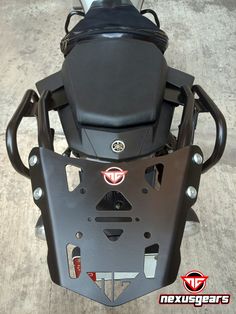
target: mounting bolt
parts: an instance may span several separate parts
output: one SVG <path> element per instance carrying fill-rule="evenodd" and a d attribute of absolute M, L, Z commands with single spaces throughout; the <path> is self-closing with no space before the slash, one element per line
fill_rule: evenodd
<path fill-rule="evenodd" d="M 38 161 L 38 157 L 36 155 L 32 155 L 29 159 L 29 165 L 32 167 L 36 165 Z"/>
<path fill-rule="evenodd" d="M 189 186 L 186 191 L 186 194 L 189 198 L 194 199 L 197 197 L 197 191 L 193 186 Z"/>
<path fill-rule="evenodd" d="M 122 206 L 122 202 L 118 201 L 117 201 L 115 205 L 115 209 L 118 210 L 120 210 Z"/>
<path fill-rule="evenodd" d="M 33 196 L 35 200 L 39 200 L 42 196 L 43 194 L 43 190 L 39 187 L 35 189 L 33 193 Z"/>
<path fill-rule="evenodd" d="M 197 153 L 195 155 L 194 153 L 193 159 L 192 157 L 193 162 L 199 165 L 201 165 L 203 162 L 203 158 L 201 154 Z"/>

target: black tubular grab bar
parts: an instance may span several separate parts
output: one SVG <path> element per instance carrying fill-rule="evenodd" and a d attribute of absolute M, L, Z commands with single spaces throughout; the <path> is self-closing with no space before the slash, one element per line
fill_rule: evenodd
<path fill-rule="evenodd" d="M 53 150 L 53 138 L 52 129 L 50 129 L 49 117 L 48 112 L 50 108 L 49 107 L 52 101 L 51 94 L 49 91 L 44 91 L 41 96 L 38 102 L 37 120 L 38 124 L 38 139 L 39 147 L 43 147 L 48 149 Z"/>
<path fill-rule="evenodd" d="M 216 128 L 216 138 L 214 148 L 212 153 L 210 157 L 204 162 L 202 170 L 203 173 L 207 171 L 212 167 L 219 161 L 223 154 L 225 149 L 227 136 L 227 127 L 225 119 L 223 115 L 219 109 L 213 101 L 207 94 L 203 89 L 203 88 L 197 85 L 195 85 L 192 89 L 193 93 L 196 93 L 199 98 L 200 99 L 195 99 L 195 100 L 205 112 L 209 112 L 213 118 L 215 122 Z"/>
<path fill-rule="evenodd" d="M 143 16 L 144 15 L 148 13 L 153 15 L 155 22 L 158 28 L 160 28 L 160 22 L 158 17 L 155 11 L 151 9 L 143 9 L 145 10 L 141 10 L 140 12 Z"/>
<path fill-rule="evenodd" d="M 68 29 L 70 22 L 71 18 L 75 15 L 83 17 L 85 16 L 85 13 L 81 11 L 77 10 L 74 10 L 70 12 L 67 17 L 65 24 L 65 33 L 67 34 L 69 33 L 69 29 Z"/>
<path fill-rule="evenodd" d="M 194 130 L 196 126 L 196 121 L 198 113 L 203 112 L 209 112 L 215 121 L 216 129 L 216 138 L 213 151 L 210 157 L 203 163 L 202 172 L 206 172 L 218 162 L 222 156 L 225 148 L 227 135 L 227 129 L 226 122 L 223 115 L 214 102 L 200 86 L 196 85 L 191 89 L 186 86 L 182 87 L 182 92 L 184 107 L 181 124 L 180 125 L 176 148 L 178 149 L 193 144 Z M 25 94 L 20 104 L 9 123 L 6 132 L 6 142 L 8 155 L 11 162 L 16 171 L 28 178 L 29 178 L 29 170 L 23 163 L 18 150 L 17 141 L 17 131 L 23 117 L 30 117 L 34 116 L 37 118 L 38 126 L 38 141 L 40 147 L 44 147 L 53 151 L 53 138 L 54 130 L 50 128 L 48 112 L 53 108 L 52 104 L 54 103 L 50 91 L 44 91 L 39 99 L 35 91 L 29 89 Z M 200 99 L 194 99 L 194 94 L 196 94 Z"/>
<path fill-rule="evenodd" d="M 24 117 L 30 117 L 34 116 L 37 118 L 38 128 L 38 139 L 39 147 L 44 147 L 48 149 L 53 150 L 53 144 L 54 130 L 50 128 L 48 111 L 52 109 L 51 106 L 53 102 L 50 91 L 44 91 L 39 99 L 35 91 L 31 90 L 27 90 L 20 104 L 9 123 L 7 128 L 6 135 L 6 143 L 8 155 L 11 162 L 16 171 L 28 178 L 30 178 L 29 172 L 29 168 L 24 165 L 20 156 L 17 143 L 17 134 L 18 128 L 21 122 Z"/>
<path fill-rule="evenodd" d="M 20 104 L 9 123 L 7 128 L 6 135 L 6 143 L 8 155 L 12 165 L 15 169 L 19 173 L 28 178 L 29 178 L 29 170 L 24 164 L 21 159 L 18 149 L 17 142 L 17 131 L 20 124 L 23 118 L 23 117 L 32 116 L 31 112 L 33 112 L 35 104 L 38 100 L 38 97 L 35 91 L 31 90 L 27 90 Z"/>
<path fill-rule="evenodd" d="M 184 99 L 183 102 L 184 102 L 184 106 L 182 118 L 181 123 L 179 127 L 179 132 L 177 142 L 177 149 L 187 146 L 191 145 L 193 140 L 193 134 L 194 130 L 193 125 L 194 105 L 194 96 L 191 90 L 188 86 L 183 86 L 181 89 L 182 94 Z"/>

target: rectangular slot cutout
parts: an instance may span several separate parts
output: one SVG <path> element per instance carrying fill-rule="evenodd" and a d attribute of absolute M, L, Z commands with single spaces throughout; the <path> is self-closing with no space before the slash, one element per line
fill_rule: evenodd
<path fill-rule="evenodd" d="M 97 222 L 132 222 L 132 218 L 130 217 L 96 217 L 95 220 Z"/>
<path fill-rule="evenodd" d="M 144 272 L 145 276 L 147 279 L 151 279 L 155 278 L 157 263 L 158 256 L 159 252 L 159 245 L 157 244 L 155 244 L 145 248 L 144 261 Z"/>
<path fill-rule="evenodd" d="M 73 279 L 79 278 L 81 271 L 81 257 L 80 248 L 71 244 L 68 244 L 67 246 L 67 250 L 68 266 L 69 276 Z"/>

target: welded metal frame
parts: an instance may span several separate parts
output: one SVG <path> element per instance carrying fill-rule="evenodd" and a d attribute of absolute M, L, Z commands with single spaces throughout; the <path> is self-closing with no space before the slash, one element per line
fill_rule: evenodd
<path fill-rule="evenodd" d="M 129 161 L 109 163 L 110 167 L 117 166 L 129 172 L 125 180 L 116 190 L 105 182 L 101 174 L 107 167 L 107 161 L 93 161 L 80 158 L 69 158 L 70 151 L 62 156 L 57 154 L 53 150 L 53 138 L 54 132 L 50 127 L 48 111 L 58 108 L 50 91 L 44 91 L 39 99 L 35 91 L 28 90 L 8 126 L 6 135 L 7 149 L 11 162 L 16 170 L 23 175 L 31 178 L 33 192 L 40 187 L 43 196 L 34 202 L 41 209 L 48 247 L 48 264 L 52 280 L 56 283 L 106 305 L 116 306 L 172 283 L 176 278 L 180 261 L 180 247 L 188 212 L 197 199 L 190 199 L 186 192 L 189 185 L 198 190 L 201 173 L 214 165 L 222 156 L 226 141 L 226 123 L 221 112 L 201 87 L 195 86 L 191 89 L 185 85 L 178 96 L 180 102 L 184 104 L 183 113 L 178 136 L 176 140 L 172 136 L 172 143 L 173 153 L 157 157 L 146 157 Z M 193 156 L 197 153 L 203 156 L 199 147 L 193 145 L 193 139 L 198 115 L 202 112 L 210 112 L 216 124 L 216 140 L 214 150 L 211 156 L 202 166 L 193 162 Z M 37 163 L 28 169 L 22 162 L 17 143 L 17 131 L 23 117 L 33 117 L 37 117 L 39 147 L 32 150 L 30 156 L 37 155 Z M 114 272 L 137 272 L 138 276 L 130 281 L 129 287 L 116 299 L 108 299 L 101 289 L 88 276 L 87 272 L 113 272 L 112 281 L 114 286 Z M 113 211 L 109 213 L 109 217 L 129 217 L 132 222 L 96 222 L 96 217 L 105 217 L 108 213 L 96 210 L 96 206 L 106 193 L 115 190 L 122 193 L 132 206 L 132 211 L 123 212 Z M 155 278 L 151 279 L 145 277 L 143 267 L 145 247 L 158 243 L 160 248 Z M 80 247 L 82 271 L 80 277 L 76 279 L 71 279 L 69 273 L 66 247 L 69 243 Z M 148 167 L 160 163 L 164 165 L 164 172 L 160 192 L 153 189 L 145 179 L 145 171 Z M 82 169 L 82 180 L 80 186 L 73 192 L 68 191 L 66 178 L 65 167 L 69 164 Z M 120 227 L 125 231 L 117 242 L 111 242 L 104 234 L 103 229 L 116 229 Z M 80 240 L 76 239 L 76 234 L 79 230 L 85 236 Z M 151 233 L 151 238 L 147 239 L 143 236 L 147 231 Z M 194 99 L 196 93 L 198 98 Z"/>
<path fill-rule="evenodd" d="M 216 128 L 216 137 L 214 149 L 210 157 L 203 163 L 203 172 L 205 172 L 215 165 L 219 161 L 223 154 L 225 148 L 227 135 L 227 128 L 225 119 L 222 113 L 202 87 L 196 85 L 191 89 L 186 86 L 182 87 L 181 93 L 182 101 L 184 108 L 177 141 L 172 145 L 174 149 L 177 149 L 192 144 L 194 139 L 194 133 L 197 125 L 197 121 L 199 113 L 210 113 L 215 122 Z M 54 130 L 50 128 L 48 112 L 53 109 L 57 110 L 60 106 L 57 105 L 49 91 L 44 91 L 39 99 L 36 92 L 32 90 L 27 90 L 20 104 L 9 123 L 6 132 L 6 142 L 9 159 L 17 172 L 29 178 L 29 168 L 23 164 L 18 148 L 17 139 L 17 133 L 19 125 L 24 117 L 36 117 L 38 124 L 38 136 L 39 146 L 53 150 L 53 140 Z M 195 93 L 198 97 L 196 100 L 194 97 Z"/>
<path fill-rule="evenodd" d="M 134 153 L 131 158 L 124 158 L 120 160 L 99 158 L 88 159 L 89 154 L 80 156 L 80 151 L 69 147 L 61 156 L 54 151 L 54 130 L 50 127 L 49 110 L 60 110 L 65 106 L 69 106 L 62 78 L 59 72 L 36 84 L 40 93 L 40 98 L 33 89 L 26 92 L 18 108 L 9 123 L 6 134 L 7 151 L 12 165 L 18 172 L 31 180 L 34 201 L 41 211 L 42 215 L 37 224 L 37 232 L 43 239 L 45 231 L 48 248 L 48 264 L 51 277 L 55 283 L 108 306 L 117 306 L 170 284 L 176 280 L 180 262 L 180 248 L 186 221 L 199 222 L 191 207 L 196 202 L 201 174 L 209 169 L 219 161 L 225 149 L 227 132 L 225 120 L 221 112 L 212 100 L 200 86 L 193 86 L 193 76 L 168 68 L 169 75 L 164 93 L 163 104 L 173 106 L 183 105 L 182 117 L 177 138 L 170 133 L 169 140 L 164 147 L 160 144 L 160 152 L 155 149 L 142 155 Z M 126 6 L 131 4 L 130 0 L 100 1 L 81 0 L 84 13 L 76 8 L 68 15 L 65 25 L 66 35 L 62 41 L 61 48 L 66 57 L 69 52 L 67 48 L 70 41 L 116 37 L 134 39 L 153 42 L 164 53 L 168 44 L 168 37 L 159 29 L 160 23 L 154 10 L 141 10 L 141 14 L 152 13 L 159 30 L 150 32 L 148 30 L 108 26 L 101 29 L 92 28 L 83 32 L 78 31 L 75 37 L 70 38 L 69 27 L 71 17 L 75 15 L 84 16 L 92 4 L 94 8 L 116 6 Z M 214 149 L 210 158 L 203 163 L 203 153 L 199 147 L 193 145 L 198 116 L 202 112 L 210 113 L 216 124 L 216 137 Z M 36 117 L 38 127 L 38 147 L 33 148 L 29 156 L 29 168 L 23 164 L 18 148 L 17 139 L 18 127 L 24 117 Z M 98 208 L 98 204 L 111 192 L 120 192 L 130 206 L 125 210 Z M 146 250 L 154 246 L 158 247 L 156 269 L 153 278 L 146 277 L 144 267 Z M 92 279 L 90 273 L 111 273 L 112 291 L 111 299 Z M 80 254 L 78 278 L 71 278 L 69 258 L 68 245 L 74 246 Z M 121 169 L 126 176 L 118 186 L 112 186 L 104 177 L 104 172 L 112 167 Z M 66 170 L 68 164 L 80 169 L 80 183 L 73 191 L 69 191 Z M 130 285 L 115 299 L 116 273 L 135 273 L 135 277 L 122 280 Z M 152 170 L 157 168 L 161 166 L 161 179 L 157 190 L 152 182 L 156 180 L 156 172 Z M 134 0 L 133 3 L 140 12 L 143 0 Z M 114 240 L 116 230 L 121 230 L 120 236 Z M 105 233 L 106 229 L 111 231 L 110 237 Z M 70 158 L 71 151 L 77 158 Z"/>

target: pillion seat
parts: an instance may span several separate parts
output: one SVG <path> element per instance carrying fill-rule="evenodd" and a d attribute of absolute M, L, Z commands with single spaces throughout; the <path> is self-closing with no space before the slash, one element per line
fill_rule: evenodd
<path fill-rule="evenodd" d="M 50 108 L 58 110 L 63 129 L 70 148 L 76 155 L 87 156 L 112 160 L 123 160 L 138 155 L 143 156 L 161 150 L 169 140 L 170 128 L 175 106 L 182 104 L 181 87 L 186 85 L 191 88 L 194 78 L 190 75 L 167 66 L 164 56 L 165 49 L 167 48 L 168 38 L 159 27 L 159 23 L 156 19 L 156 25 L 146 18 L 128 2 L 111 0 L 95 2 L 85 16 L 63 39 L 61 45 L 65 58 L 61 71 L 53 74 L 36 84 L 40 95 L 45 91 L 49 91 L 51 96 Z M 114 141 L 120 139 L 126 143 L 126 149 L 120 154 L 114 153 L 110 146 Z"/>
<path fill-rule="evenodd" d="M 152 123 L 157 119 L 161 108 L 164 90 L 166 85 L 167 65 L 162 53 L 153 43 L 132 38 L 120 38 L 118 36 L 113 38 L 97 38 L 78 42 L 71 52 L 66 56 L 62 70 L 62 75 L 66 94 L 70 105 L 78 123 L 84 125 L 111 127 L 124 127 Z"/>

